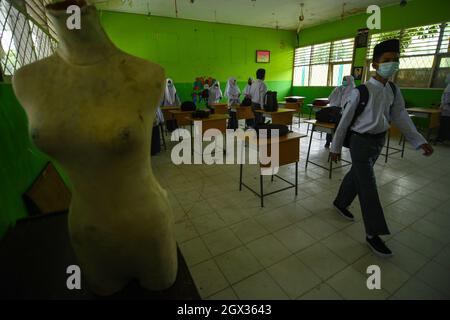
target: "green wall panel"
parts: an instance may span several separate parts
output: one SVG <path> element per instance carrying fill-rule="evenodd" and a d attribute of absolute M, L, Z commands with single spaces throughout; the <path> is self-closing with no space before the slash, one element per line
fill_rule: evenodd
<path fill-rule="evenodd" d="M 26 216 L 26 210 L 21 197 L 42 169 L 48 160 L 46 156 L 37 150 L 30 142 L 28 138 L 27 119 L 24 111 L 15 98 L 11 85 L 7 84 L 0 84 L 0 146 L 1 146 L 0 159 L 0 239 L 8 228 L 13 225 L 17 219 Z"/>
<path fill-rule="evenodd" d="M 415 0 L 409 1 L 405 7 L 401 7 L 397 4 L 392 6 L 381 8 L 381 30 L 375 30 L 372 32 L 382 32 L 395 30 L 429 24 L 450 21 L 450 1 L 446 0 Z M 351 37 L 356 35 L 358 29 L 366 28 L 366 22 L 369 15 L 364 13 L 347 17 L 343 20 L 339 20 L 304 29 L 299 33 L 299 45 L 302 46 L 336 40 Z"/>
<path fill-rule="evenodd" d="M 106 31 L 114 43 L 120 48 L 126 52 L 160 64 L 164 67 L 167 77 L 172 77 L 183 100 L 189 99 L 195 77 L 202 76 L 210 76 L 219 80 L 224 88 L 229 77 L 234 76 L 244 85 L 249 76 L 254 77 L 258 67 L 267 69 L 266 80 L 270 90 L 277 90 L 284 95 L 290 93 L 292 76 L 293 51 L 297 43 L 295 32 L 261 28 L 158 17 L 102 11 L 101 15 L 102 23 Z M 256 50 L 271 50 L 271 62 L 267 64 L 256 64 Z"/>

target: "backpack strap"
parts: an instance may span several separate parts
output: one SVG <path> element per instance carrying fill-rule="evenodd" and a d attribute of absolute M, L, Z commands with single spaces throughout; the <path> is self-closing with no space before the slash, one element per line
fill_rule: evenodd
<path fill-rule="evenodd" d="M 394 96 L 394 101 L 396 96 L 397 91 L 396 86 L 392 81 L 388 81 L 389 84 L 393 92 Z"/>
<path fill-rule="evenodd" d="M 359 103 L 356 109 L 351 123 L 348 128 L 350 129 L 352 127 L 356 120 L 364 110 L 368 102 L 369 98 L 369 92 L 366 85 L 362 84 L 356 87 L 356 88 L 359 92 Z"/>

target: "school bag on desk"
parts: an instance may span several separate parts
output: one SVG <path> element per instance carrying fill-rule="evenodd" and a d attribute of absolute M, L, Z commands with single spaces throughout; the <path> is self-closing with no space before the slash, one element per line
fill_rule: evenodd
<path fill-rule="evenodd" d="M 276 112 L 278 109 L 277 92 L 275 91 L 267 91 L 264 98 L 265 103 L 264 104 L 264 110 L 270 112 Z"/>

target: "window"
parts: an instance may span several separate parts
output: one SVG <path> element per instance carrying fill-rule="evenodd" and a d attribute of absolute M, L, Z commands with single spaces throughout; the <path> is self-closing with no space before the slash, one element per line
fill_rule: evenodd
<path fill-rule="evenodd" d="M 43 58 L 53 53 L 56 43 L 55 37 L 50 34 L 54 32 L 44 12 L 44 6 L 50 2 L 50 0 L 26 0 L 23 2 L 16 2 L 0 1 L 0 75 L 12 75 L 18 68 L 22 66 Z"/>
<path fill-rule="evenodd" d="M 351 64 L 353 55 L 354 38 L 319 44 L 295 49 L 293 86 L 318 86 L 341 85 L 343 76 L 350 75 Z"/>
<path fill-rule="evenodd" d="M 449 51 L 449 44 L 450 30 L 448 24 L 436 24 L 405 29 L 372 35 L 370 39 L 369 49 L 367 53 L 367 62 L 366 69 L 370 71 L 366 73 L 366 80 L 376 72 L 371 65 L 371 60 L 374 46 L 378 43 L 385 40 L 395 38 L 400 39 L 401 46 L 400 61 L 400 69 L 395 75 L 393 80 L 401 87 L 418 87 L 422 88 L 433 87 L 442 87 L 443 78 L 448 70 L 446 57 Z"/>

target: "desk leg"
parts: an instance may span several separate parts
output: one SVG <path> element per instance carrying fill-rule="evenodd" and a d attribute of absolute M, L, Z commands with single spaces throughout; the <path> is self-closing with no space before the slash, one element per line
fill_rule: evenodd
<path fill-rule="evenodd" d="M 333 161 L 332 162 L 330 155 L 329 158 L 330 165 L 329 172 L 329 179 L 333 178 L 332 177 Z"/>
<path fill-rule="evenodd" d="M 164 150 L 167 150 L 166 141 L 165 142 L 164 131 L 164 127 L 162 123 L 159 126 L 160 128 L 162 140 L 164 148 Z"/>
<path fill-rule="evenodd" d="M 427 141 L 430 141 L 431 131 L 431 114 L 429 114 L 428 117 L 428 124 L 427 137 Z"/>
<path fill-rule="evenodd" d="M 298 160 L 295 164 L 295 194 L 297 197 L 298 193 Z"/>
<path fill-rule="evenodd" d="M 402 147 L 402 151 L 401 156 L 403 159 L 405 149 L 405 145 L 406 141 L 405 137 L 403 135 Z"/>
<path fill-rule="evenodd" d="M 191 123 L 190 127 L 191 139 L 191 154 L 194 155 L 195 141 L 193 134 L 193 126 Z"/>
<path fill-rule="evenodd" d="M 315 126 L 313 125 L 311 133 L 310 140 L 308 148 L 307 157 L 305 166 L 305 170 L 306 170 L 308 165 L 310 152 L 311 145 L 312 141 L 313 133 L 315 129 Z"/>
<path fill-rule="evenodd" d="M 260 171 L 260 193 L 261 203 L 261 207 L 264 207 L 264 199 L 263 182 L 263 176 Z"/>
<path fill-rule="evenodd" d="M 243 164 L 240 164 L 240 172 L 239 187 L 239 191 L 242 191 L 242 184 L 243 168 Z"/>
<path fill-rule="evenodd" d="M 387 143 L 386 148 L 385 163 L 387 163 L 388 159 L 390 144 L 390 131 L 388 128 L 388 132 Z"/>
<path fill-rule="evenodd" d="M 313 110 L 312 106 L 310 109 L 309 116 L 308 120 L 311 120 L 312 112 L 312 108 Z M 310 129 L 310 125 L 308 122 L 307 129 L 307 133 L 306 133 L 307 135 Z"/>

